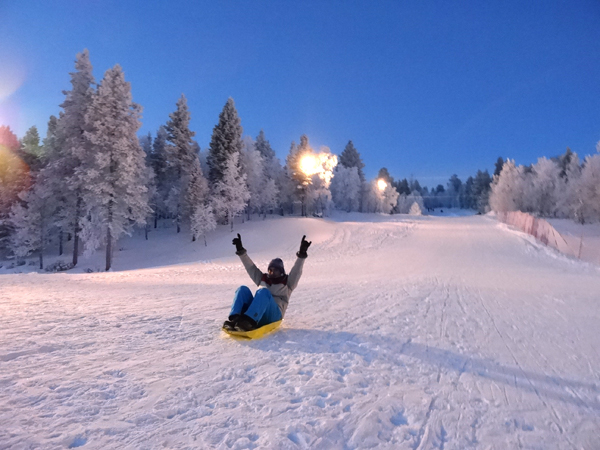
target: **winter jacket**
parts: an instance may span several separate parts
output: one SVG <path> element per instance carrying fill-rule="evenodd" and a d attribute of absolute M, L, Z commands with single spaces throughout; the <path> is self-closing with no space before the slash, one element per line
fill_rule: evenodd
<path fill-rule="evenodd" d="M 271 293 L 281 312 L 282 319 L 284 317 L 289 301 L 292 292 L 296 287 L 302 274 L 303 265 L 306 258 L 302 258 L 298 257 L 289 274 L 277 279 L 272 279 L 266 274 L 259 270 L 247 254 L 247 252 L 237 256 L 239 256 L 246 270 L 250 277 L 256 285 L 262 288 L 267 288 Z"/>

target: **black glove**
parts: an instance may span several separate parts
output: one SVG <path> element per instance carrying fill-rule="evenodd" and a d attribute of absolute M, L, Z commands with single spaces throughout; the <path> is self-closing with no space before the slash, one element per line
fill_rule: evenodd
<path fill-rule="evenodd" d="M 236 254 L 238 255 L 242 255 L 246 253 L 246 249 L 243 247 L 240 234 L 238 233 L 236 238 L 232 239 L 232 244 L 236 246 Z"/>
<path fill-rule="evenodd" d="M 310 246 L 312 243 L 312 241 L 306 241 L 305 238 L 306 236 L 304 235 L 301 242 L 300 246 L 300 250 L 296 253 L 297 257 L 302 258 L 306 258 L 307 256 L 307 250 Z"/>

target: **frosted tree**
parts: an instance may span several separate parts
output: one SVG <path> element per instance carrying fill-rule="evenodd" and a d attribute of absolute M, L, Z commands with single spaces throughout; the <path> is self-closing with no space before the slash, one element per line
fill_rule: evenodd
<path fill-rule="evenodd" d="M 580 223 L 593 222 L 600 221 L 600 153 L 595 155 L 586 157 L 581 172 L 581 176 L 578 182 L 578 189 L 581 202 L 579 209 L 577 218 Z M 600 143 L 597 147 L 600 152 Z"/>
<path fill-rule="evenodd" d="M 198 155 L 192 139 L 195 133 L 189 129 L 190 115 L 187 105 L 187 101 L 184 95 L 178 100 L 176 111 L 169 115 L 170 118 L 165 127 L 167 134 L 167 140 L 170 144 L 167 147 L 169 169 L 171 186 L 175 188 L 169 198 L 169 206 L 172 212 L 174 210 L 177 233 L 181 232 L 181 224 L 183 220 L 189 216 L 185 215 L 184 202 L 189 181 L 190 170 L 198 159 Z"/>
<path fill-rule="evenodd" d="M 358 170 L 357 166 L 348 167 L 340 164 L 336 167 L 331 184 L 332 199 L 337 208 L 349 212 L 359 210 L 362 187 L 361 179 Z"/>
<path fill-rule="evenodd" d="M 580 181 L 582 169 L 578 155 L 573 152 L 568 161 L 564 166 L 564 175 L 562 178 L 562 187 L 558 190 L 563 193 L 558 197 L 557 213 L 560 217 L 571 218 L 577 222 L 582 223 L 583 216 L 584 200 Z"/>
<path fill-rule="evenodd" d="M 217 215 L 225 217 L 230 225 L 233 232 L 233 218 L 245 209 L 250 196 L 246 183 L 246 175 L 241 172 L 239 164 L 239 153 L 236 152 L 231 154 L 227 162 L 221 179 L 215 183 L 213 190 L 213 198 L 212 196 L 214 210 Z"/>
<path fill-rule="evenodd" d="M 207 206 L 209 204 L 208 197 L 208 184 L 202 172 L 202 169 L 198 158 L 195 158 L 190 172 L 190 178 L 186 195 L 186 206 L 190 219 L 191 227 L 192 241 L 195 241 L 198 236 L 202 235 L 211 230 L 205 229 L 207 223 L 206 221 L 209 216 Z M 212 208 L 209 213 L 212 217 Z"/>
<path fill-rule="evenodd" d="M 242 172 L 246 175 L 246 182 L 250 195 L 246 209 L 248 220 L 250 220 L 251 214 L 262 210 L 261 200 L 261 192 L 265 183 L 265 174 L 264 161 L 260 152 L 256 150 L 254 140 L 249 136 L 245 136 L 242 140 L 243 146 L 240 155 L 240 164 Z"/>
<path fill-rule="evenodd" d="M 280 162 L 265 135 L 263 130 L 261 130 L 255 141 L 255 148 L 262 154 L 264 168 L 265 184 L 265 189 L 262 197 L 263 213 L 266 218 L 266 212 L 277 207 L 280 201 L 281 194 L 285 194 L 290 185 L 290 181 L 282 167 Z"/>
<path fill-rule="evenodd" d="M 422 207 L 417 202 L 413 202 L 413 203 L 410 208 L 408 214 L 410 215 L 417 216 L 421 216 L 422 214 Z"/>
<path fill-rule="evenodd" d="M 32 126 L 21 139 L 19 152 L 22 159 L 28 166 L 32 173 L 37 174 L 41 168 L 43 164 L 44 149 L 40 141 L 40 137 L 36 126 Z"/>
<path fill-rule="evenodd" d="M 339 164 L 344 167 L 349 168 L 356 167 L 359 176 L 361 181 L 364 182 L 365 180 L 363 169 L 365 165 L 362 160 L 359 153 L 355 147 L 352 141 L 350 140 L 339 157 Z"/>
<path fill-rule="evenodd" d="M 209 148 L 209 153 L 207 157 L 207 164 L 209 168 L 208 178 L 211 191 L 216 192 L 217 183 L 223 179 L 227 167 L 232 154 L 237 153 L 239 159 L 239 154 L 242 150 L 242 132 L 241 121 L 238 115 L 233 99 L 229 98 L 219 116 L 219 120 L 213 131 Z"/>
<path fill-rule="evenodd" d="M 478 170 L 473 182 L 472 193 L 474 203 L 474 207 L 481 213 L 486 213 L 489 206 L 489 198 L 491 187 L 492 179 L 489 174 L 487 170 L 484 171 Z"/>
<path fill-rule="evenodd" d="M 39 259 L 39 268 L 44 269 L 44 250 L 49 238 L 49 232 L 52 226 L 52 219 L 56 206 L 53 196 L 53 192 L 46 188 L 51 185 L 41 175 L 33 188 L 20 194 L 21 202 L 14 203 L 11 209 L 9 220 L 12 226 L 13 231 L 10 238 L 10 247 L 14 255 L 18 258 L 22 258 L 37 250 Z"/>
<path fill-rule="evenodd" d="M 503 212 L 516 211 L 522 209 L 522 198 L 524 177 L 522 166 L 517 167 L 514 160 L 507 159 L 499 175 L 494 178 L 491 189 L 491 193 L 489 199 L 489 203 L 492 210 L 498 212 Z"/>
<path fill-rule="evenodd" d="M 560 175 L 561 169 L 559 165 L 552 160 L 542 157 L 538 161 L 532 168 L 533 181 L 531 184 L 531 202 L 533 206 L 532 211 L 543 217 L 552 217 L 556 215 L 558 201 L 559 191 L 562 187 Z"/>
<path fill-rule="evenodd" d="M 198 206 L 191 215 L 191 231 L 194 237 L 203 236 L 205 245 L 207 247 L 206 234 L 216 228 L 216 220 L 213 211 L 213 207 L 209 202 Z"/>
<path fill-rule="evenodd" d="M 399 213 L 404 214 L 411 214 L 411 209 L 416 203 L 421 211 L 424 209 L 424 201 L 421 193 L 417 191 L 414 191 L 408 195 L 404 194 L 398 196 L 396 209 Z"/>
<path fill-rule="evenodd" d="M 396 189 L 390 184 L 379 178 L 370 183 L 365 193 L 364 205 L 367 212 L 374 212 L 378 213 L 391 214 L 397 203 L 399 195 Z"/>
<path fill-rule="evenodd" d="M 154 222 L 154 228 L 158 227 L 158 218 L 166 216 L 167 211 L 166 200 L 170 191 L 169 178 L 169 156 L 167 152 L 167 132 L 163 126 L 159 128 L 152 144 L 152 149 L 148 159 L 148 164 L 154 174 L 154 187 L 151 198 L 150 203 L 153 210 Z"/>
<path fill-rule="evenodd" d="M 28 167 L 18 155 L 20 144 L 15 134 L 6 126 L 0 126 L 0 248 L 4 246 L 10 232 L 10 228 L 7 221 L 9 212 L 11 207 L 18 199 L 18 194 L 28 188 L 30 184 L 30 180 Z"/>
<path fill-rule="evenodd" d="M 85 118 L 91 105 L 94 92 L 95 83 L 87 49 L 77 55 L 75 65 L 76 71 L 70 74 L 72 87 L 71 91 L 63 91 L 65 98 L 64 102 L 60 105 L 63 110 L 59 117 L 57 125 L 57 139 L 56 150 L 48 162 L 49 178 L 61 181 L 56 186 L 59 190 L 55 193 L 59 197 L 60 203 L 58 217 L 61 229 L 70 230 L 73 237 L 73 265 L 77 264 L 80 251 L 80 238 L 81 224 L 85 211 L 83 196 L 85 181 L 80 175 L 83 171 L 81 169 L 82 160 L 90 155 L 90 143 L 84 137 L 89 128 Z"/>
<path fill-rule="evenodd" d="M 150 210 L 148 204 L 147 173 L 145 163 L 145 155 L 136 134 L 140 126 L 141 107 L 132 101 L 130 84 L 126 82 L 121 67 L 117 65 L 106 72 L 86 116 L 87 130 L 84 135 L 92 151 L 88 153 L 82 164 L 76 171 L 81 180 L 85 181 L 83 195 L 86 207 L 86 219 L 83 229 L 87 251 L 91 251 L 102 244 L 106 244 L 106 271 L 110 270 L 112 263 L 112 252 L 114 243 L 124 234 L 130 234 L 133 224 L 143 225 Z"/>

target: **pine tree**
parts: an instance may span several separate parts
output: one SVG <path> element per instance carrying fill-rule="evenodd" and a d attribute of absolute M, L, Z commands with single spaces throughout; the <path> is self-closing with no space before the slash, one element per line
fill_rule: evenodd
<path fill-rule="evenodd" d="M 130 84 L 126 82 L 121 67 L 117 65 L 106 72 L 86 116 L 86 124 L 89 131 L 84 132 L 91 150 L 76 171 L 81 180 L 85 181 L 85 188 L 83 192 L 86 208 L 86 220 L 84 230 L 86 238 L 86 249 L 93 250 L 104 242 L 106 246 L 106 271 L 110 270 L 112 263 L 112 251 L 114 243 L 122 234 L 130 234 L 132 224 L 144 224 L 149 211 L 145 160 L 145 156 L 136 134 L 140 126 L 141 107 L 132 101 Z"/>
<path fill-rule="evenodd" d="M 198 157 L 192 138 L 196 134 L 189 129 L 190 115 L 187 105 L 187 100 L 183 94 L 178 102 L 176 111 L 169 115 L 170 119 L 166 124 L 167 140 L 170 144 L 167 148 L 171 182 L 176 192 L 180 193 L 178 197 L 171 196 L 171 209 L 175 211 L 175 218 L 178 234 L 181 230 L 181 222 L 189 216 L 184 214 L 184 200 L 187 193 L 190 171 Z"/>
<path fill-rule="evenodd" d="M 217 191 L 216 185 L 223 179 L 230 157 L 235 153 L 239 154 L 242 149 L 242 132 L 241 121 L 238 115 L 233 99 L 229 98 L 219 116 L 218 124 L 214 127 L 209 148 L 209 153 L 207 159 L 209 170 L 208 178 L 212 193 Z"/>
<path fill-rule="evenodd" d="M 246 184 L 246 175 L 241 172 L 239 164 L 239 153 L 235 152 L 230 155 L 224 170 L 222 179 L 216 182 L 213 189 L 213 201 L 214 209 L 217 215 L 225 216 L 233 232 L 233 221 L 234 217 L 244 210 L 250 197 Z"/>

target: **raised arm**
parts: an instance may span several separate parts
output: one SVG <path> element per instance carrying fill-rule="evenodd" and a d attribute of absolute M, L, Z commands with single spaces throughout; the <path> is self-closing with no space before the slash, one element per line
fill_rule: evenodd
<path fill-rule="evenodd" d="M 313 241 L 306 241 L 305 238 L 307 236 L 303 236 L 301 242 L 300 249 L 297 253 L 297 259 L 288 276 L 288 287 L 293 291 L 296 287 L 302 274 L 302 271 L 305 259 L 307 258 L 307 250 Z"/>
<path fill-rule="evenodd" d="M 263 273 L 260 271 L 247 254 L 247 250 L 243 247 L 240 234 L 238 233 L 236 238 L 232 239 L 232 243 L 236 248 L 236 253 L 240 258 L 247 272 L 254 283 L 259 286 L 263 276 Z"/>

